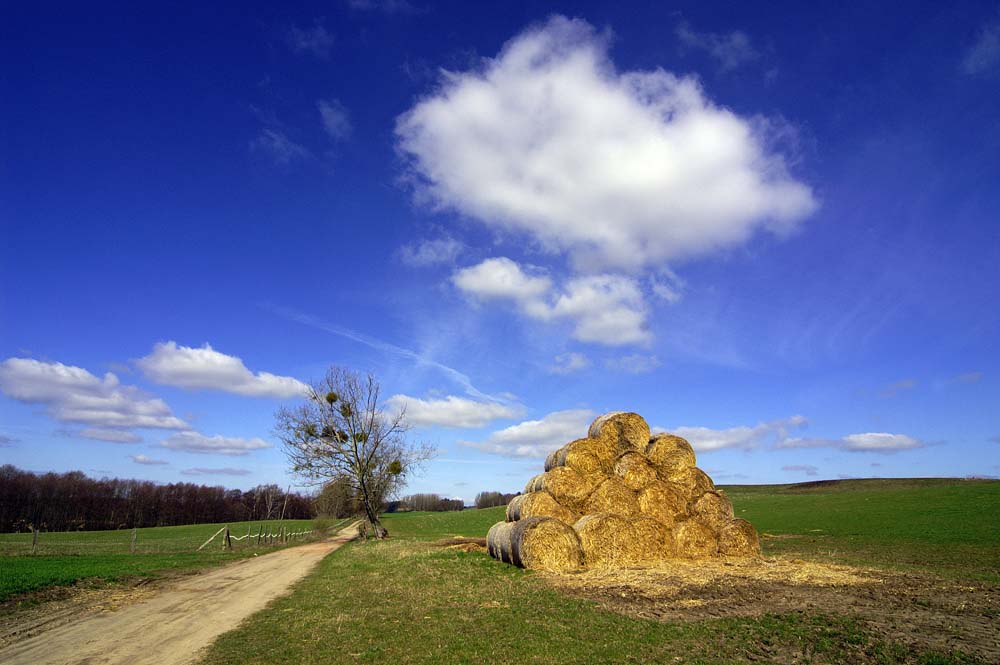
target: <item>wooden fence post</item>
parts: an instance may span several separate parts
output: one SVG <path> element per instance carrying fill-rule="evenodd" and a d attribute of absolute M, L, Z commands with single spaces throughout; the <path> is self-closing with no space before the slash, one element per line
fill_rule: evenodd
<path fill-rule="evenodd" d="M 226 527 L 222 527 L 212 536 L 204 543 L 199 547 L 197 551 L 200 551 L 206 547 L 213 540 L 221 533 L 226 529 Z"/>
<path fill-rule="evenodd" d="M 32 531 L 33 531 L 32 548 L 32 554 L 34 555 L 36 551 L 39 533 L 39 530 L 33 526 Z"/>
<path fill-rule="evenodd" d="M 227 549 L 232 550 L 232 546 L 231 535 L 228 525 L 225 529 L 224 541 L 224 545 Z"/>
<path fill-rule="evenodd" d="M 130 554 L 134 554 L 136 549 L 137 533 L 137 529 L 135 526 L 132 531 L 130 547 Z"/>
<path fill-rule="evenodd" d="M 261 538 L 263 533 L 263 525 L 260 525 L 256 540 L 256 544 L 259 546 L 261 542 Z"/>

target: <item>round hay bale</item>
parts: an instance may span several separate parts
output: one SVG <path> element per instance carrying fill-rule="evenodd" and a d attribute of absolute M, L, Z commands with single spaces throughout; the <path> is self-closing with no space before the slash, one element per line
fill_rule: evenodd
<path fill-rule="evenodd" d="M 715 489 L 714 484 L 709 476 L 703 471 L 696 467 L 692 467 L 670 477 L 669 480 L 678 484 L 686 490 L 689 500 L 695 501 L 704 493 Z"/>
<path fill-rule="evenodd" d="M 630 489 L 637 491 L 658 480 L 657 470 L 646 458 L 641 452 L 631 451 L 625 453 L 618 458 L 613 468 L 614 474 L 621 478 Z"/>
<path fill-rule="evenodd" d="M 661 479 L 668 480 L 673 476 L 695 466 L 695 455 L 693 449 L 688 441 L 672 434 L 660 433 L 653 437 L 645 447 L 645 453 L 648 459 L 659 468 Z"/>
<path fill-rule="evenodd" d="M 610 473 L 614 457 L 613 448 L 603 441 L 596 439 L 585 438 L 572 441 L 560 449 L 556 462 L 556 466 L 566 466 L 572 468 L 585 476 L 596 477 L 607 475 Z"/>
<path fill-rule="evenodd" d="M 546 472 L 562 464 L 559 461 L 560 456 L 565 446 L 564 446 L 549 453 L 546 458 L 544 469 Z"/>
<path fill-rule="evenodd" d="M 672 529 L 673 549 L 675 556 L 686 558 L 704 558 L 714 556 L 718 551 L 718 542 L 715 532 L 707 526 L 695 520 L 686 520 L 675 525 Z"/>
<path fill-rule="evenodd" d="M 595 487 L 589 480 L 576 471 L 568 467 L 557 467 L 549 471 L 537 476 L 533 486 L 529 491 L 547 491 L 560 504 L 573 510 L 578 510 Z"/>
<path fill-rule="evenodd" d="M 749 557 L 758 556 L 761 551 L 758 533 L 751 523 L 743 519 L 737 518 L 730 521 L 719 530 L 719 553 L 728 556 Z"/>
<path fill-rule="evenodd" d="M 645 420 L 639 414 L 628 412 L 612 412 L 598 417 L 594 420 L 589 429 L 589 438 L 602 439 L 612 442 L 616 448 L 616 453 L 615 457 L 629 450 L 643 451 L 650 438 L 650 429 Z"/>
<path fill-rule="evenodd" d="M 544 473 L 542 474 L 538 474 L 532 477 L 527 483 L 525 487 L 524 493 L 528 493 L 540 490 L 541 488 L 540 486 Z"/>
<path fill-rule="evenodd" d="M 734 513 L 731 501 L 724 495 L 716 491 L 707 491 L 694 502 L 692 509 L 692 514 L 694 518 L 717 532 L 734 518 Z"/>
<path fill-rule="evenodd" d="M 547 517 L 531 517 L 510 523 L 510 547 L 509 562 L 524 568 L 549 571 L 563 571 L 579 568 L 583 563 L 583 554 L 579 538 L 572 527 L 556 519 Z M 502 534 L 498 533 L 499 545 L 504 545 Z"/>
<path fill-rule="evenodd" d="M 555 518 L 569 525 L 573 524 L 580 517 L 577 513 L 561 505 L 547 491 L 539 491 L 515 496 L 507 506 L 506 515 L 506 521 L 511 522 L 537 516 L 543 516 Z"/>
<path fill-rule="evenodd" d="M 639 507 L 636 493 L 627 487 L 623 481 L 616 477 L 609 477 L 600 483 L 588 497 L 583 506 L 582 512 L 586 514 L 609 514 L 627 517 L 639 515 Z"/>
<path fill-rule="evenodd" d="M 627 519 L 617 515 L 607 514 L 593 514 L 581 518 L 573 527 L 579 537 L 584 556 L 584 562 L 588 567 L 599 568 L 619 567 L 633 563 L 638 559 L 641 550 L 631 524 Z"/>
<path fill-rule="evenodd" d="M 511 533 L 513 529 L 513 523 L 507 522 L 498 522 L 491 527 L 487 535 L 487 550 L 490 556 L 506 563 L 512 563 Z"/>
<path fill-rule="evenodd" d="M 686 489 L 674 483 L 662 481 L 657 481 L 642 489 L 638 494 L 638 506 L 641 514 L 655 519 L 668 527 L 671 527 L 677 522 L 688 518 L 688 501 Z"/>
<path fill-rule="evenodd" d="M 673 541 L 669 528 L 657 520 L 644 516 L 632 520 L 631 524 L 633 533 L 636 540 L 635 560 L 639 563 L 646 563 L 660 561 L 673 556 Z"/>

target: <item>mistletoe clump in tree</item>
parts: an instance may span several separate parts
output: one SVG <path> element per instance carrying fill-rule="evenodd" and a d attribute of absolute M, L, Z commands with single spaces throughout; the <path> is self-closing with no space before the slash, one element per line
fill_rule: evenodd
<path fill-rule="evenodd" d="M 386 410 L 380 402 L 380 386 L 372 374 L 361 375 L 345 368 L 330 367 L 324 379 L 310 386 L 305 403 L 293 408 L 282 408 L 277 414 L 276 433 L 281 440 L 295 473 L 318 485 L 344 478 L 358 497 L 377 538 L 383 538 L 388 534 L 378 519 L 384 503 L 402 487 L 407 476 L 431 455 L 432 450 L 425 445 L 408 442 L 406 436 L 407 428 L 404 410 Z"/>

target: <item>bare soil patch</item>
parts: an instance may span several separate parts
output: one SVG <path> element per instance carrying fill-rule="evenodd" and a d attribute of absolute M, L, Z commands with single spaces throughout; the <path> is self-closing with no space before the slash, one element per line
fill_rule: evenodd
<path fill-rule="evenodd" d="M 597 601 L 605 609 L 640 618 L 662 621 L 693 621 L 731 617 L 754 617 L 769 614 L 802 613 L 813 615 L 846 616 L 858 619 L 879 637 L 904 645 L 913 651 L 964 652 L 991 662 L 1000 662 L 1000 587 L 985 583 L 953 581 L 922 574 L 908 574 L 814 563 L 777 557 L 738 561 L 672 562 L 657 567 L 614 570 L 596 570 L 544 576 L 550 585 L 572 595 Z"/>

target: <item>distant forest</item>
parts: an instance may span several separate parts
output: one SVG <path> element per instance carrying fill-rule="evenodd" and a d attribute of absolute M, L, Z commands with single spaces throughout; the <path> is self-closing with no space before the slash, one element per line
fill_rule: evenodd
<path fill-rule="evenodd" d="M 21 470 L 11 465 L 2 465 L 0 469 L 0 532 L 28 531 L 33 527 L 48 531 L 99 530 L 272 519 L 277 519 L 283 514 L 286 519 L 310 519 L 316 514 L 313 497 L 297 493 L 287 493 L 276 485 L 262 485 L 246 491 L 186 483 L 157 484 L 153 482 L 127 479 L 93 479 L 80 472 L 37 474 Z"/>

